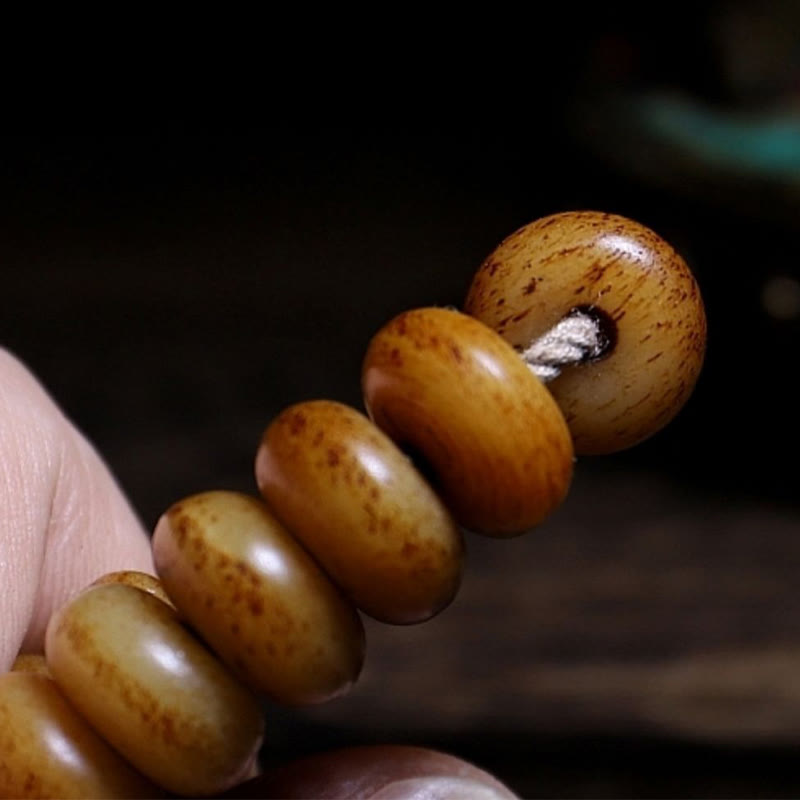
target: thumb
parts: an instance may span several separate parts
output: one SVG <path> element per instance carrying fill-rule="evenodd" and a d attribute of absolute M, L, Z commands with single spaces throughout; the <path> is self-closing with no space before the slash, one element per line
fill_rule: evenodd
<path fill-rule="evenodd" d="M 0 349 L 0 674 L 8 669 L 19 650 L 41 651 L 46 624 L 52 612 L 103 573 L 123 569 L 153 571 L 148 537 L 104 463 L 86 440 L 67 419 L 26 367 L 8 352 Z"/>

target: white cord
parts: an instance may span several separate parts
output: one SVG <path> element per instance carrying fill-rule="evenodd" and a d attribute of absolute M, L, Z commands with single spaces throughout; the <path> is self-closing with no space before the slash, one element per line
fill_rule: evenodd
<path fill-rule="evenodd" d="M 574 310 L 526 348 L 521 355 L 533 372 L 545 383 L 559 376 L 564 367 L 582 363 L 602 355 L 607 343 L 596 318 L 580 310 Z"/>

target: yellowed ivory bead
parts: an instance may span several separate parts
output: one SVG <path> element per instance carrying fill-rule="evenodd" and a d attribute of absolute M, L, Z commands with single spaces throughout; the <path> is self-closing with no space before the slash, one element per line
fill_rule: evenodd
<path fill-rule="evenodd" d="M 354 409 L 337 402 L 320 400 L 296 404 L 279 415 L 265 431 L 256 459 L 255 471 L 258 485 L 269 506 L 359 608 L 380 621 L 402 624 L 422 622 L 449 605 L 459 586 L 464 547 L 460 531 L 443 504 L 409 460 L 368 418 Z"/>
<path fill-rule="evenodd" d="M 44 655 L 37 653 L 24 653 L 18 655 L 12 665 L 11 671 L 22 672 L 29 672 L 41 674 L 49 676 L 49 670 Z"/>
<path fill-rule="evenodd" d="M 577 307 L 598 318 L 608 341 L 608 349 L 598 360 L 567 368 L 547 386 L 556 398 L 572 431 L 576 453 L 609 453 L 632 446 L 661 429 L 677 414 L 692 392 L 702 366 L 706 340 L 706 319 L 698 286 L 683 259 L 657 234 L 638 223 L 617 215 L 589 211 L 558 214 L 540 219 L 514 232 L 491 253 L 475 275 L 463 309 L 491 327 L 522 351 Z"/>
<path fill-rule="evenodd" d="M 114 572 L 108 573 L 95 580 L 92 585 L 100 585 L 112 583 L 118 583 L 131 586 L 137 588 L 150 594 L 174 608 L 174 605 L 166 593 L 161 583 L 155 576 L 142 572 L 130 570 L 123 570 Z"/>
<path fill-rule="evenodd" d="M 572 473 L 573 455 L 570 433 L 558 407 L 547 389 L 530 371 L 510 345 L 488 327 L 461 312 L 439 308 L 408 310 L 385 325 L 371 341 L 363 365 L 363 384 L 366 406 L 375 423 L 403 448 L 420 457 L 432 469 L 434 485 L 457 520 L 467 528 L 494 536 L 514 536 L 538 524 L 561 503 L 567 492 Z"/>
<path fill-rule="evenodd" d="M 181 613 L 230 667 L 251 687 L 277 701 L 290 704 L 320 703 L 348 690 L 358 677 L 364 658 L 364 631 L 359 615 L 311 557 L 285 529 L 259 499 L 235 492 L 213 491 L 186 498 L 172 506 L 158 521 L 152 540 L 156 568 L 166 590 Z"/>
<path fill-rule="evenodd" d="M 245 690 L 212 654 L 179 623 L 174 610 L 154 596 L 130 586 L 112 583 L 87 589 L 54 614 L 46 631 L 45 653 L 52 676 L 72 704 L 107 741 L 144 774 L 173 793 L 188 795 L 213 795 L 233 785 L 248 774 L 262 740 L 263 720 L 255 697 Z"/>
<path fill-rule="evenodd" d="M 136 771 L 98 735 L 67 701 L 52 680 L 45 675 L 21 670 L 0 676 L 0 798 L 142 798 L 163 796 L 163 792 Z"/>
<path fill-rule="evenodd" d="M 231 790 L 225 798 L 368 798 L 388 800 L 520 800 L 517 796 L 490 774 L 469 762 L 443 752 L 426 748 L 402 745 L 364 745 L 337 749 L 305 756 L 267 771 L 260 776 Z"/>

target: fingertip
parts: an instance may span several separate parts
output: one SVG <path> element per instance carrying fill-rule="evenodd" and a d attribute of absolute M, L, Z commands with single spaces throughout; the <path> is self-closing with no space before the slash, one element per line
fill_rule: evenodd
<path fill-rule="evenodd" d="M 507 793 L 499 791 L 496 787 L 472 779 L 453 776 L 426 776 L 395 781 L 388 784 L 369 796 L 369 800 L 508 800 L 512 796 Z"/>
<path fill-rule="evenodd" d="M 225 797 L 295 800 L 443 800 L 514 800 L 517 796 L 493 775 L 471 763 L 452 755 L 428 748 L 399 745 L 372 745 L 338 749 L 298 759 L 278 768 L 266 771 L 258 777 L 231 790 Z"/>
<path fill-rule="evenodd" d="M 123 568 L 154 572 L 148 537 L 106 465 L 81 433 L 77 431 L 32 372 L 13 354 L 0 347 L 0 605 L 3 614 L 0 641 L 0 671 L 7 670 L 19 650 L 40 651 L 47 622 L 53 610 L 105 572 Z"/>
<path fill-rule="evenodd" d="M 3 614 L 0 638 L 0 672 L 8 670 L 22 643 L 34 611 L 39 580 L 44 559 L 46 534 L 53 497 L 55 493 L 59 455 L 57 430 L 62 424 L 49 398 L 29 371 L 9 352 L 0 348 L 0 484 L 0 605 Z"/>
<path fill-rule="evenodd" d="M 42 648 L 47 622 L 52 614 L 72 597 L 106 573 L 122 570 L 132 570 L 155 574 L 149 539 L 137 516 L 105 463 L 90 443 L 68 422 L 63 432 L 62 456 L 52 504 L 36 606 L 22 648 L 35 651 Z"/>

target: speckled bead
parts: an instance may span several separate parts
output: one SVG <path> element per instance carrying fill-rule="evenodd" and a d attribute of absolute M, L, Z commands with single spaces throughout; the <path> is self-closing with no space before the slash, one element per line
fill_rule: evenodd
<path fill-rule="evenodd" d="M 160 517 L 153 535 L 153 552 L 157 573 L 174 605 L 229 667 L 251 688 L 275 701 L 295 705 L 324 702 L 349 690 L 359 675 L 364 659 L 364 632 L 359 614 L 312 558 L 259 498 L 231 491 L 211 491 L 185 498 L 172 506 Z"/>
<path fill-rule="evenodd" d="M 444 505 L 405 455 L 366 416 L 341 403 L 320 400 L 296 404 L 283 411 L 266 429 L 256 457 L 255 469 L 258 487 L 272 510 L 313 555 L 356 606 L 369 615 L 384 622 L 402 624 L 423 622 L 442 610 L 453 599 L 459 584 L 464 550 L 460 531 Z"/>
<path fill-rule="evenodd" d="M 131 586 L 148 593 L 174 608 L 174 605 L 166 593 L 160 581 L 154 576 L 143 572 L 132 570 L 122 570 L 104 574 L 93 582 L 91 586 L 110 584 L 121 584 Z"/>
<path fill-rule="evenodd" d="M 142 798 L 163 796 L 163 792 L 136 771 L 95 732 L 64 697 L 54 682 L 43 673 L 24 670 L 0 675 L 0 798 Z"/>
<path fill-rule="evenodd" d="M 586 310 L 598 319 L 609 343 L 603 355 L 593 362 L 570 367 L 548 385 L 562 409 L 573 436 L 576 452 L 589 454 L 614 452 L 634 445 L 661 429 L 677 414 L 693 390 L 703 362 L 706 340 L 706 319 L 698 285 L 681 257 L 659 236 L 641 224 L 616 215 L 587 211 L 557 214 L 540 219 L 516 231 L 498 246 L 480 267 L 469 290 L 463 309 L 497 331 L 518 350 L 523 350 L 575 308 Z"/>
<path fill-rule="evenodd" d="M 23 653 L 17 655 L 11 667 L 11 671 L 16 672 L 22 672 L 35 673 L 49 676 L 49 670 L 44 655 L 40 653 Z"/>
<path fill-rule="evenodd" d="M 539 524 L 561 503 L 567 492 L 572 473 L 573 453 L 569 431 L 558 407 L 548 391 L 501 336 L 480 322 L 458 311 L 439 308 L 424 308 L 405 312 L 388 323 L 372 338 L 363 363 L 362 381 L 366 406 L 374 422 L 402 447 L 423 463 L 437 491 L 458 522 L 470 530 L 498 537 L 518 535 Z"/>
<path fill-rule="evenodd" d="M 127 585 L 113 583 L 87 588 L 55 613 L 46 628 L 45 653 L 52 677 L 69 701 L 96 731 L 144 775 L 174 793 L 189 795 L 212 795 L 247 777 L 262 740 L 263 720 L 256 700 L 205 647 L 180 624 L 174 610 L 153 595 Z"/>

